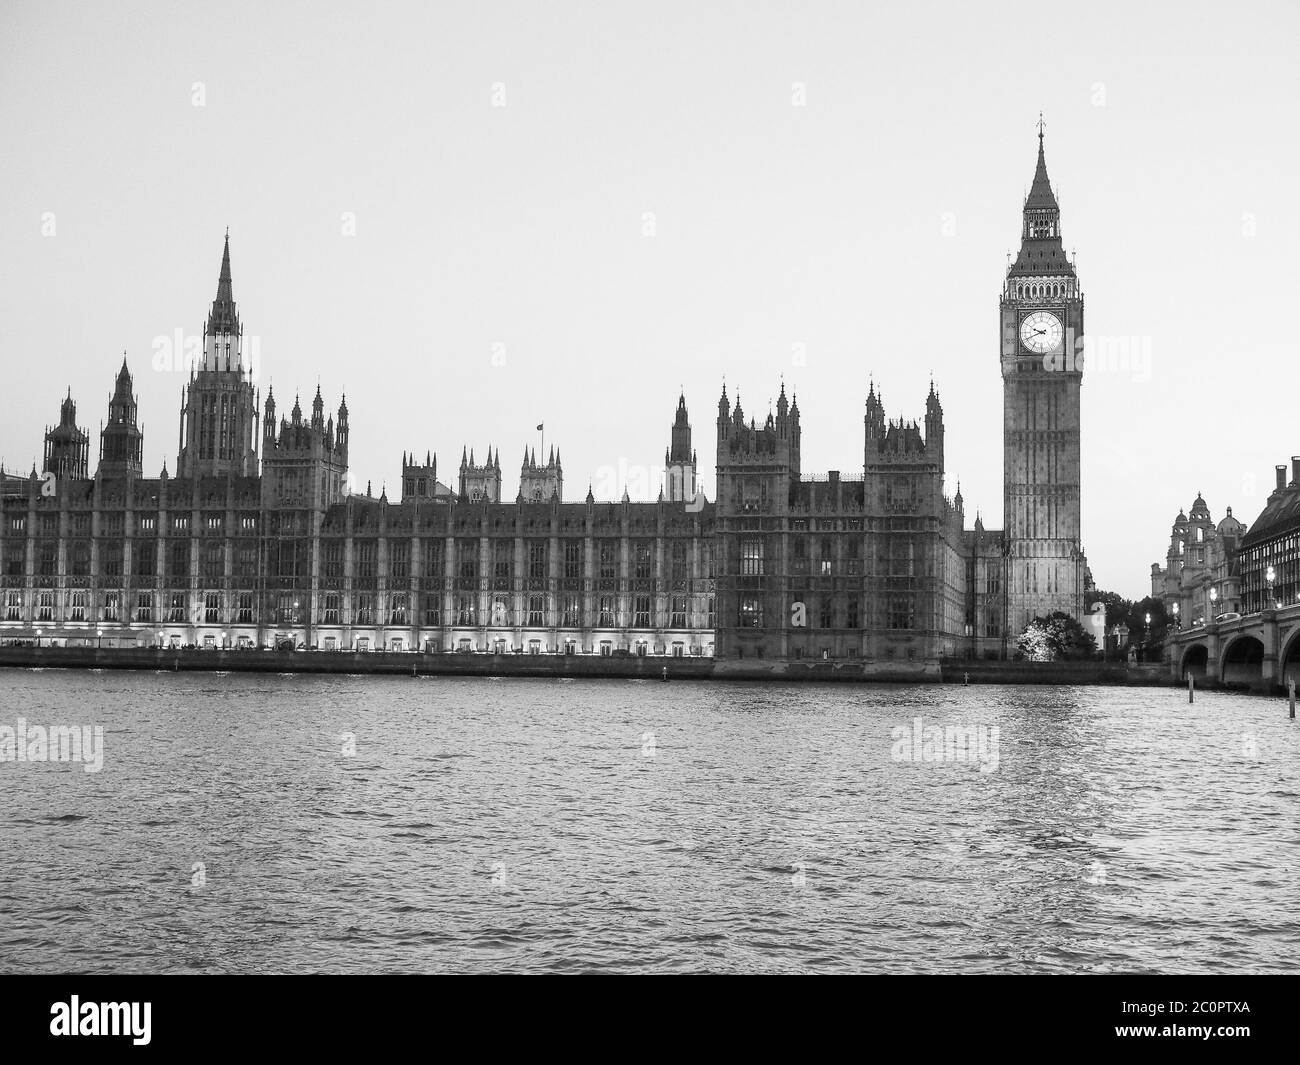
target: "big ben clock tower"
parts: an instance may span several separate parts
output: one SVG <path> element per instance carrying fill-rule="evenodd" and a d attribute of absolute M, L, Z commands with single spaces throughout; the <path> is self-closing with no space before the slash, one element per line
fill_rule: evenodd
<path fill-rule="evenodd" d="M 1006 590 L 1008 636 L 1013 640 L 1034 617 L 1060 611 L 1082 620 L 1086 565 L 1080 541 L 1080 393 L 1083 365 L 1083 299 L 1074 267 L 1062 247 L 1059 207 L 1047 174 L 1040 117 L 1037 168 L 1023 208 L 1022 242 L 1018 256 L 1008 270 L 1000 303 L 1001 367 L 1004 384 L 1004 520 L 1007 557 Z"/>

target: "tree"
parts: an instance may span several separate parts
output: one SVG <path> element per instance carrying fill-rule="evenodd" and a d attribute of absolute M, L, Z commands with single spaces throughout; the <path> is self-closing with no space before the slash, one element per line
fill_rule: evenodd
<path fill-rule="evenodd" d="M 1033 661 L 1074 660 L 1092 658 L 1097 654 L 1096 641 L 1075 618 L 1061 611 L 1056 611 L 1044 617 L 1035 617 L 1018 640 L 1018 657 Z"/>
<path fill-rule="evenodd" d="M 1104 602 L 1106 612 L 1106 628 L 1108 632 L 1121 622 L 1127 622 L 1133 607 L 1133 602 L 1114 592 L 1099 590 L 1095 590 L 1089 594 L 1090 602 Z"/>

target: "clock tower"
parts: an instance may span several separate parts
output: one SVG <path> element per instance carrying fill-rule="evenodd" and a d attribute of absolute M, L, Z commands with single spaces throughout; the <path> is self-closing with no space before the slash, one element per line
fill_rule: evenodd
<path fill-rule="evenodd" d="M 1073 263 L 1063 250 L 1059 207 L 1047 174 L 1040 117 L 1037 168 L 1023 207 L 1022 242 L 1018 256 L 1008 269 L 1000 302 L 1001 368 L 1004 385 L 1004 521 L 1007 558 L 1006 581 L 1008 638 L 1014 640 L 1032 619 L 1058 610 L 1082 620 L 1086 570 L 1080 535 L 1080 393 L 1083 365 L 1083 298 Z"/>

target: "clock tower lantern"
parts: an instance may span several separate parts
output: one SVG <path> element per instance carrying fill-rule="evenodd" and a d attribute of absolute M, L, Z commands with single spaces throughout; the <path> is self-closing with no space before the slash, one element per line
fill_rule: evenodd
<path fill-rule="evenodd" d="M 1008 636 L 1013 640 L 1032 619 L 1058 610 L 1082 620 L 1087 567 L 1080 540 L 1080 394 L 1083 366 L 1083 298 L 1073 263 L 1062 248 L 1059 207 L 1048 177 L 1040 118 L 1037 166 L 1023 209 L 1022 242 L 1018 256 L 1008 269 L 1000 302 L 1001 368 L 1004 385 L 1004 518 L 1007 559 L 1006 586 Z"/>

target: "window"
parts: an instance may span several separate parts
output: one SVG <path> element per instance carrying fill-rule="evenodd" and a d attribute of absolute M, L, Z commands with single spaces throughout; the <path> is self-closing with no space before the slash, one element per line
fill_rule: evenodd
<path fill-rule="evenodd" d="M 637 595 L 634 601 L 634 628 L 651 628 L 651 598 L 647 595 Z"/>
<path fill-rule="evenodd" d="M 301 619 L 300 606 L 301 602 L 295 592 L 284 592 L 279 595 L 277 603 L 277 623 L 287 625 L 297 625 Z"/>
<path fill-rule="evenodd" d="M 207 542 L 202 545 L 202 575 L 207 583 L 215 583 L 221 581 L 224 576 L 224 548 L 220 542 Z"/>
<path fill-rule="evenodd" d="M 763 574 L 763 561 L 762 542 L 758 539 L 746 539 L 741 541 L 741 575 L 752 576 Z"/>
<path fill-rule="evenodd" d="M 477 594 L 462 593 L 457 600 L 457 625 L 470 626 L 476 624 L 477 604 Z"/>
<path fill-rule="evenodd" d="M 204 617 L 206 623 L 219 623 L 221 619 L 221 596 L 219 592 L 207 592 L 205 595 L 205 606 Z"/>
<path fill-rule="evenodd" d="M 576 627 L 582 625 L 580 598 L 577 594 L 565 593 L 563 600 L 563 612 L 562 625 L 569 627 Z"/>
<path fill-rule="evenodd" d="M 101 551 L 103 558 L 102 568 L 104 576 L 114 578 L 120 578 L 123 574 L 123 543 L 119 540 L 110 540 L 102 544 Z"/>
<path fill-rule="evenodd" d="M 683 587 L 687 579 L 687 572 L 686 543 L 676 540 L 672 545 L 671 552 L 671 577 L 674 587 Z"/>
<path fill-rule="evenodd" d="M 459 563 L 458 575 L 462 582 L 476 582 L 478 578 L 479 568 L 477 541 L 465 539 L 457 542 L 457 555 Z"/>
<path fill-rule="evenodd" d="M 167 622 L 172 623 L 184 623 L 186 619 L 186 597 L 184 592 L 175 591 L 170 594 Z"/>
<path fill-rule="evenodd" d="M 443 543 L 441 539 L 427 538 L 424 543 L 425 562 L 424 567 L 424 575 L 427 580 L 440 580 L 444 574 L 443 557 Z"/>
<path fill-rule="evenodd" d="M 72 543 L 70 552 L 71 556 L 70 568 L 73 575 L 80 576 L 87 576 L 90 572 L 90 564 L 91 546 L 89 540 L 77 540 Z"/>
<path fill-rule="evenodd" d="M 712 595 L 707 598 L 707 627 L 711 630 L 716 627 L 715 618 L 715 599 Z"/>
<path fill-rule="evenodd" d="M 544 604 L 545 596 L 538 594 L 529 595 L 529 602 L 528 625 L 534 627 L 539 627 L 545 624 L 544 617 Z"/>
<path fill-rule="evenodd" d="M 493 597 L 491 625 L 498 628 L 507 627 L 511 624 L 511 608 L 510 604 L 511 596 L 504 592 L 497 592 Z"/>
<path fill-rule="evenodd" d="M 583 576 L 582 565 L 583 545 L 581 541 L 569 540 L 565 545 L 564 577 L 570 580 L 579 579 Z"/>
<path fill-rule="evenodd" d="M 332 581 L 340 581 L 344 575 L 344 541 L 337 539 L 331 539 L 323 542 L 322 547 L 322 575 L 325 580 Z"/>
<path fill-rule="evenodd" d="M 53 615 L 54 593 L 51 591 L 40 591 L 38 601 L 38 608 L 37 621 L 52 621 Z"/>
<path fill-rule="evenodd" d="M 646 541 L 638 541 L 635 548 L 635 578 L 639 580 L 647 580 L 653 576 L 652 569 L 653 552 L 651 544 Z"/>
<path fill-rule="evenodd" d="M 744 628 L 762 628 L 763 615 L 761 601 L 755 597 L 745 597 L 740 600 L 738 615 L 738 626 Z"/>
<path fill-rule="evenodd" d="M 374 621 L 374 594 L 367 592 L 354 592 L 353 601 L 354 625 L 372 625 Z"/>
<path fill-rule="evenodd" d="M 250 624 L 253 622 L 253 603 L 254 597 L 252 592 L 240 592 L 238 596 L 237 623 Z M 336 610 L 336 621 L 337 619 L 337 608 Z"/>
<path fill-rule="evenodd" d="M 339 624 L 341 595 L 336 592 L 327 592 L 324 597 L 324 624 L 333 625 Z"/>
<path fill-rule="evenodd" d="M 887 597 L 887 606 L 888 612 L 887 627 L 891 629 L 914 629 L 914 605 L 912 596 L 904 594 L 892 594 Z"/>
<path fill-rule="evenodd" d="M 683 595 L 673 595 L 671 605 L 671 627 L 681 629 L 686 628 L 687 604 L 687 597 Z"/>
<path fill-rule="evenodd" d="M 189 527 L 189 516 L 181 514 L 171 515 L 171 530 L 173 534 L 187 534 Z"/>
<path fill-rule="evenodd" d="M 436 592 L 424 592 L 423 597 L 423 622 L 425 626 L 439 626 L 441 622 L 441 591 Z"/>
<path fill-rule="evenodd" d="M 390 612 L 390 625 L 408 625 L 409 611 L 409 593 L 404 592 L 392 593 Z"/>
<path fill-rule="evenodd" d="M 104 601 L 104 605 L 103 620 L 107 621 L 116 622 L 119 620 L 120 607 L 120 593 L 115 591 L 105 592 Z"/>
<path fill-rule="evenodd" d="M 136 618 L 137 622 L 146 623 L 152 623 L 153 619 L 153 593 L 149 591 L 142 591 L 138 593 L 137 601 Z"/>
<path fill-rule="evenodd" d="M 17 590 L 9 590 L 6 595 L 6 621 L 17 621 L 21 620 L 22 610 L 22 593 Z"/>
<path fill-rule="evenodd" d="M 40 575 L 52 577 L 56 575 L 58 570 L 58 548 L 57 541 L 51 540 L 45 540 L 40 543 L 40 549 L 38 571 Z"/>
<path fill-rule="evenodd" d="M 614 627 L 616 623 L 615 618 L 614 596 L 601 596 L 599 599 L 599 625 L 602 627 Z"/>
<path fill-rule="evenodd" d="M 144 532 L 152 533 L 156 531 L 157 521 L 155 516 L 151 515 L 145 515 L 140 518 L 140 530 Z"/>
<path fill-rule="evenodd" d="M 846 608 L 846 628 L 855 629 L 859 627 L 859 601 L 857 596 L 850 596 L 847 601 Z"/>
<path fill-rule="evenodd" d="M 150 577 L 156 574 L 157 543 L 155 539 L 144 539 L 135 541 L 133 555 L 133 570 L 136 575 L 142 577 Z"/>
<path fill-rule="evenodd" d="M 821 597 L 819 616 L 820 628 L 825 629 L 833 628 L 833 606 L 830 595 L 825 595 Z"/>
<path fill-rule="evenodd" d="M 618 578 L 618 543 L 611 540 L 602 540 L 600 546 L 600 570 L 599 575 L 602 580 L 613 580 Z"/>
<path fill-rule="evenodd" d="M 356 559 L 356 574 L 358 579 L 370 582 L 375 580 L 377 573 L 377 542 L 371 538 L 357 541 L 355 545 Z"/>
<path fill-rule="evenodd" d="M 408 540 L 390 540 L 388 544 L 389 560 L 389 578 L 398 581 L 405 581 L 409 579 L 410 571 L 410 545 Z"/>
<path fill-rule="evenodd" d="M 504 539 L 494 542 L 494 559 L 493 576 L 498 588 L 504 590 L 508 589 L 513 578 L 514 546 L 513 541 Z"/>
<path fill-rule="evenodd" d="M 831 540 L 828 538 L 822 538 L 820 545 L 821 554 L 820 559 L 820 575 L 829 577 L 832 573 L 832 551 Z"/>
<path fill-rule="evenodd" d="M 547 578 L 546 568 L 547 564 L 547 545 L 545 541 L 535 540 L 529 542 L 529 578 L 535 580 Z"/>
<path fill-rule="evenodd" d="M 171 539 L 169 543 L 167 554 L 167 572 L 170 577 L 188 578 L 190 574 L 190 542 L 186 539 Z"/>

